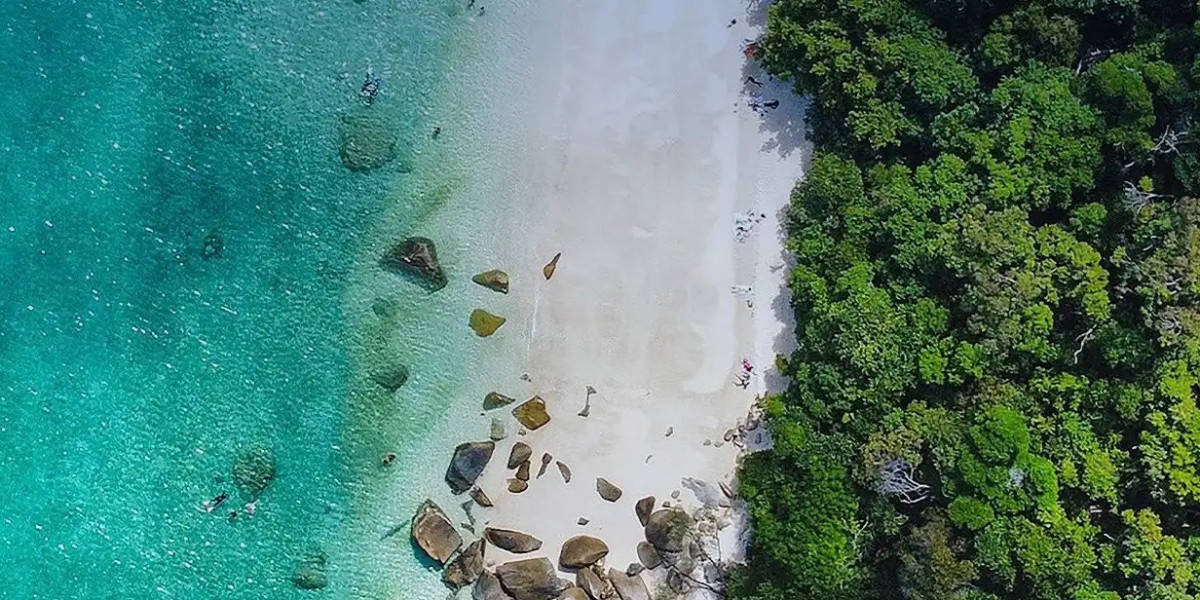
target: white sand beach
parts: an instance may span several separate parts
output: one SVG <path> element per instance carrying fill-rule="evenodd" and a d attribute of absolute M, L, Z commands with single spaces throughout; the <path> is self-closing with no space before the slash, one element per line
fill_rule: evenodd
<path fill-rule="evenodd" d="M 715 485 L 732 481 L 739 449 L 721 438 L 744 418 L 757 396 L 769 390 L 774 356 L 791 348 L 780 218 L 805 157 L 800 101 L 743 59 L 743 40 L 757 36 L 765 8 L 747 9 L 742 0 L 574 0 L 488 7 L 487 17 L 501 30 L 495 51 L 513 61 L 504 80 L 489 86 L 488 113 L 503 142 L 479 158 L 496 177 L 492 193 L 504 196 L 504 212 L 494 217 L 496 265 L 512 275 L 512 292 L 494 305 L 511 320 L 493 339 L 497 358 L 483 375 L 500 391 L 523 400 L 535 394 L 546 400 L 553 421 L 539 430 L 503 440 L 480 483 L 497 505 L 479 516 L 488 525 L 526 531 L 544 541 L 541 552 L 555 560 L 563 540 L 583 532 L 604 539 L 612 549 L 606 564 L 622 570 L 637 559 L 635 548 L 644 535 L 634 512 L 635 501 L 649 494 L 693 509 L 701 503 L 680 481 L 690 477 Z M 532 445 L 535 475 L 543 452 L 568 465 L 574 477 L 566 485 L 553 464 L 520 495 L 507 492 L 505 460 L 516 440 Z M 607 478 L 625 492 L 615 504 L 601 500 L 594 487 L 597 476 Z M 764 215 L 742 242 L 734 238 L 736 214 Z M 756 113 L 746 105 L 750 94 L 780 101 L 780 108 Z M 737 524 L 722 531 L 724 556 L 737 555 Z M 745 357 L 754 365 L 754 377 L 746 390 L 734 385 Z M 552 280 L 542 278 L 541 267 L 559 251 L 563 254 Z M 579 417 L 588 385 L 595 387 L 589 417 Z M 500 563 L 512 558 L 493 548 L 487 562 Z M 733 286 L 751 286 L 753 296 L 734 294 Z M 763 88 L 745 82 L 747 75 L 765 83 Z"/>

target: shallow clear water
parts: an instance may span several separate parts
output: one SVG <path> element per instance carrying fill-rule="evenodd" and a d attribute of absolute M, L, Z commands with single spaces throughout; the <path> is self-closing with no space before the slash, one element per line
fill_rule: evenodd
<path fill-rule="evenodd" d="M 437 143 L 429 134 L 444 101 L 434 91 L 466 17 L 458 0 L 27 1 L 0 3 L 0 405 L 0 596 L 7 598 L 293 598 L 292 571 L 307 552 L 328 555 L 330 588 L 309 594 L 340 598 L 444 597 L 436 576 L 414 559 L 405 531 L 381 543 L 380 501 L 370 495 L 397 482 L 376 480 L 378 451 L 398 451 L 397 469 L 412 469 L 421 452 L 458 441 L 419 439 L 422 423 L 444 419 L 459 386 L 453 360 L 468 354 L 469 334 L 444 329 L 463 317 L 455 294 L 432 303 L 415 285 L 380 278 L 373 266 L 381 243 L 398 235 L 438 233 L 454 220 L 457 184 L 451 166 L 422 171 Z M 369 174 L 347 172 L 338 158 L 338 118 L 363 106 L 355 95 L 368 66 L 384 76 L 383 94 L 371 108 L 401 133 L 401 159 Z M 262 496 L 255 516 L 226 520 L 249 499 L 232 484 L 230 466 L 239 449 L 268 447 L 276 457 L 279 477 Z M 397 399 L 363 387 L 361 369 L 380 357 L 423 362 Z M 444 492 L 412 488 L 387 509 L 396 521 L 406 520 L 419 496 Z M 220 511 L 205 515 L 195 506 L 224 489 L 234 496 Z M 442 256 L 451 269 L 468 243 L 448 233 Z M 224 242 L 220 257 L 202 258 L 204 239 L 214 233 Z"/>

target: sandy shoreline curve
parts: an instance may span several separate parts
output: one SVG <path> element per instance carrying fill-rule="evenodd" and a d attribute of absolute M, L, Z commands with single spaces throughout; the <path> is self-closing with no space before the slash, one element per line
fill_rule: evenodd
<path fill-rule="evenodd" d="M 510 62 L 483 102 L 500 142 L 480 156 L 501 208 L 484 227 L 496 232 L 491 252 L 512 278 L 512 292 L 484 306 L 510 319 L 498 335 L 480 342 L 493 345 L 480 373 L 491 389 L 524 400 L 536 394 L 546 401 L 552 421 L 542 429 L 503 439 L 479 483 L 496 504 L 492 510 L 475 509 L 479 524 L 521 530 L 545 542 L 539 554 L 555 560 L 564 539 L 580 534 L 599 536 L 611 548 L 606 563 L 621 570 L 637 560 L 636 545 L 644 536 L 633 505 L 646 495 L 693 510 L 703 504 L 683 479 L 732 484 L 739 448 L 722 438 L 745 417 L 757 397 L 775 386 L 771 373 L 776 354 L 790 352 L 792 341 L 780 218 L 809 150 L 801 137 L 803 108 L 787 89 L 746 63 L 743 42 L 759 35 L 766 8 L 738 0 L 612 0 L 604 3 L 524 2 L 488 9 L 497 53 Z M 554 463 L 521 494 L 507 492 L 505 460 L 517 440 L 532 445 L 534 473 L 547 453 L 570 467 L 573 480 L 565 484 Z M 730 524 L 721 531 L 723 557 L 737 559 L 742 551 L 740 524 L 730 510 Z M 624 490 L 618 502 L 605 502 L 595 490 L 600 476 Z M 755 376 L 746 390 L 734 385 L 745 358 L 755 366 Z M 743 241 L 734 234 L 737 214 L 753 215 L 755 224 Z M 552 280 L 542 278 L 541 267 L 558 252 L 564 253 Z M 747 102 L 779 99 L 780 108 L 756 113 Z M 501 564 L 515 556 L 489 549 L 488 564 Z M 587 385 L 595 388 L 588 417 L 582 417 Z M 506 408 L 483 417 L 501 416 L 514 432 L 517 426 Z"/>

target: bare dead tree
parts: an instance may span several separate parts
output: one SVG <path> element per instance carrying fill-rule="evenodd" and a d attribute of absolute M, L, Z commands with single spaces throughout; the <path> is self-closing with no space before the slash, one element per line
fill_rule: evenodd
<path fill-rule="evenodd" d="M 1110 55 L 1116 52 L 1116 49 L 1104 50 L 1094 47 L 1090 47 L 1079 59 L 1075 70 L 1075 75 L 1079 75 L 1097 61 Z"/>
<path fill-rule="evenodd" d="M 1094 326 L 1077 337 L 1076 340 L 1079 341 L 1079 346 L 1075 351 L 1073 355 L 1073 364 L 1078 364 L 1079 357 L 1084 349 L 1086 343 L 1093 338 L 1093 335 L 1096 327 Z"/>
<path fill-rule="evenodd" d="M 1158 199 L 1165 198 L 1169 198 L 1170 196 L 1161 194 L 1157 194 L 1143 190 L 1131 181 L 1124 181 L 1124 197 L 1126 206 L 1130 208 L 1135 214 Z"/>
<path fill-rule="evenodd" d="M 1189 136 L 1189 132 L 1186 128 L 1188 124 L 1184 123 L 1184 130 L 1177 131 L 1171 126 L 1167 127 L 1150 150 L 1151 157 L 1158 155 L 1162 155 L 1179 154 L 1179 145 L 1185 142 Z M 1138 162 L 1135 160 L 1123 165 L 1127 169 L 1131 167 Z"/>
<path fill-rule="evenodd" d="M 914 468 L 905 458 L 895 458 L 881 467 L 877 474 L 876 490 L 881 494 L 898 498 L 902 503 L 909 504 L 919 502 L 927 497 L 930 487 L 915 481 L 913 474 Z"/>

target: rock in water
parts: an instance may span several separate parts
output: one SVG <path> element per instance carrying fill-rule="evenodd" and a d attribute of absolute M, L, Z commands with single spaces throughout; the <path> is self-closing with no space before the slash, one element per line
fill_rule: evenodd
<path fill-rule="evenodd" d="M 328 583 L 326 572 L 327 557 L 322 553 L 315 553 L 307 556 L 302 560 L 292 576 L 292 582 L 297 589 L 304 590 L 318 590 L 327 587 Z"/>
<path fill-rule="evenodd" d="M 490 439 L 493 441 L 500 441 L 507 437 L 504 422 L 498 417 L 492 419 L 490 430 Z"/>
<path fill-rule="evenodd" d="M 476 275 L 472 277 L 472 281 L 482 286 L 501 293 L 507 294 L 509 290 L 509 278 L 507 273 L 501 270 L 490 270 Z"/>
<path fill-rule="evenodd" d="M 611 502 L 616 502 L 621 496 L 623 492 L 620 488 L 603 478 L 597 478 L 596 483 L 596 488 L 599 495 L 605 500 Z"/>
<path fill-rule="evenodd" d="M 432 291 L 441 290 L 447 283 L 447 278 L 439 263 L 435 246 L 432 240 L 422 237 L 413 237 L 404 240 L 388 250 L 380 260 L 380 264 L 384 269 L 411 279 Z"/>
<path fill-rule="evenodd" d="M 374 382 L 388 392 L 394 392 L 404 385 L 410 376 L 408 368 L 403 365 L 398 365 L 393 368 L 381 371 L 375 374 L 372 378 Z"/>
<path fill-rule="evenodd" d="M 557 467 L 565 483 L 569 483 L 571 479 L 571 472 L 568 466 L 560 461 L 555 461 Z"/>
<path fill-rule="evenodd" d="M 480 576 L 484 569 L 484 540 L 480 539 L 469 544 L 446 568 L 443 574 L 443 581 L 447 586 L 456 591 L 474 583 Z"/>
<path fill-rule="evenodd" d="M 480 337 L 487 337 L 493 334 L 506 322 L 506 318 L 493 314 L 481 309 L 476 309 L 470 314 L 469 324 L 472 330 Z"/>
<path fill-rule="evenodd" d="M 465 443 L 457 446 L 445 477 L 446 481 L 455 494 L 460 494 L 469 490 L 488 464 L 494 451 L 495 443 L 491 441 Z"/>
<path fill-rule="evenodd" d="M 546 280 L 550 280 L 555 271 L 562 254 L 561 251 L 554 256 L 552 260 L 543 267 L 543 274 Z"/>
<path fill-rule="evenodd" d="M 256 499 L 270 484 L 276 476 L 276 464 L 273 454 L 269 449 L 259 446 L 254 446 L 241 451 L 238 455 L 232 468 L 233 478 L 237 486 Z"/>
<path fill-rule="evenodd" d="M 677 553 L 683 551 L 686 539 L 693 525 L 691 517 L 684 510 L 674 509 L 662 509 L 652 513 L 644 530 L 646 540 L 652 544 L 660 553 Z"/>
<path fill-rule="evenodd" d="M 379 168 L 396 158 L 399 138 L 394 124 L 382 115 L 368 110 L 364 110 L 342 117 L 340 127 L 340 146 L 339 153 L 344 166 L 351 171 L 365 172 Z"/>
<path fill-rule="evenodd" d="M 422 503 L 413 519 L 411 526 L 411 533 L 412 537 L 419 547 L 431 558 L 444 565 L 463 543 L 461 537 L 443 511 L 429 499 Z"/>
<path fill-rule="evenodd" d="M 507 469 L 515 469 L 522 463 L 530 459 L 532 455 L 532 450 L 530 446 L 523 442 L 516 442 L 512 448 L 507 463 Z"/>
<path fill-rule="evenodd" d="M 516 478 L 523 481 L 528 482 L 530 478 L 531 462 L 527 460 L 520 464 L 517 470 L 516 474 Z"/>
<path fill-rule="evenodd" d="M 550 421 L 550 417 L 546 409 L 545 402 L 538 396 L 534 396 L 529 400 L 513 409 L 512 413 L 522 425 L 531 430 L 535 430 L 545 425 Z"/>
<path fill-rule="evenodd" d="M 560 550 L 559 565 L 566 569 L 580 569 L 591 566 L 604 558 L 609 552 L 609 547 L 601 540 L 587 535 L 579 535 L 568 539 L 563 544 Z"/>
<path fill-rule="evenodd" d="M 658 567 L 662 562 L 660 555 L 650 543 L 645 541 L 638 542 L 636 551 L 640 562 L 646 569 L 653 569 Z"/>
<path fill-rule="evenodd" d="M 208 234 L 202 241 L 201 258 L 205 260 L 220 259 L 223 253 L 224 244 L 222 236 L 215 231 Z"/>
<path fill-rule="evenodd" d="M 472 498 L 480 507 L 492 507 L 493 503 L 483 490 L 481 488 L 475 487 L 469 492 Z"/>
<path fill-rule="evenodd" d="M 507 480 L 508 490 L 512 493 L 522 493 L 528 489 L 528 482 L 515 478 L 511 478 Z"/>
<path fill-rule="evenodd" d="M 513 600 L 503 589 L 498 578 L 490 572 L 485 571 L 480 574 L 472 590 L 472 600 Z"/>
<path fill-rule="evenodd" d="M 544 474 L 547 469 L 549 464 L 552 462 L 553 458 L 550 454 L 544 453 L 541 459 L 541 464 L 539 470 L 537 474 L 537 478 L 540 478 Z"/>
<path fill-rule="evenodd" d="M 640 523 L 644 528 L 648 522 L 650 516 L 654 510 L 656 504 L 656 500 L 654 496 L 649 496 L 639 500 L 635 506 L 635 512 Z"/>
<path fill-rule="evenodd" d="M 615 569 L 610 568 L 608 572 L 608 578 L 621 600 L 652 600 L 649 591 L 644 581 L 640 576 L 630 576 Z"/>
<path fill-rule="evenodd" d="M 554 600 L 566 587 L 559 579 L 556 571 L 549 559 L 542 557 L 515 561 L 499 565 L 496 569 L 496 574 L 503 588 L 516 600 Z"/>
<path fill-rule="evenodd" d="M 516 531 L 489 527 L 484 529 L 484 536 L 488 542 L 497 547 L 510 552 L 519 554 L 537 551 L 542 545 L 542 541 L 528 534 Z"/>
<path fill-rule="evenodd" d="M 489 410 L 501 407 L 510 404 L 515 401 L 515 398 L 509 397 L 493 391 L 485 395 L 483 403 L 484 410 Z"/>

